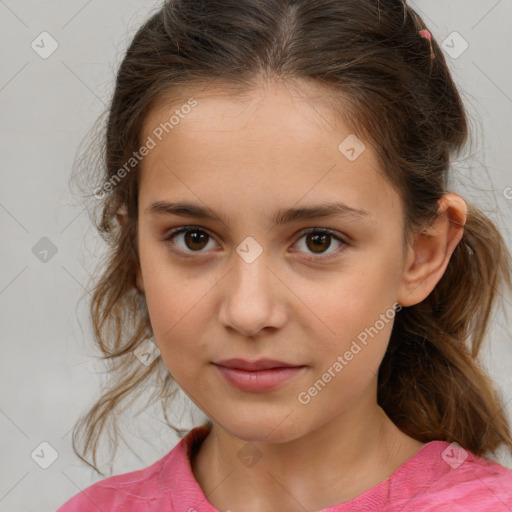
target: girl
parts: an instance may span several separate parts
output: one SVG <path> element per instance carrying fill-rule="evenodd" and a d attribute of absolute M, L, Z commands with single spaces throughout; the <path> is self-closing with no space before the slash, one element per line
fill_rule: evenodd
<path fill-rule="evenodd" d="M 209 419 L 190 431 L 167 455 L 145 469 L 105 478 L 72 497 L 58 512 L 87 511 L 265 512 L 276 511 L 510 511 L 512 507 L 512 471 L 487 458 L 503 445 L 512 450 L 512 439 L 502 401 L 476 358 L 502 285 L 511 286 L 510 256 L 496 226 L 477 209 L 446 188 L 451 159 L 464 148 L 468 135 L 467 116 L 441 50 L 416 12 L 400 0 L 174 0 L 167 3 L 139 29 L 120 67 L 107 124 L 103 184 L 94 193 L 102 212 L 98 227 L 112 248 L 107 265 L 95 289 L 91 309 L 96 339 L 106 359 L 112 361 L 113 384 L 78 425 L 86 432 L 83 454 L 91 450 L 95 470 L 97 438 L 124 398 L 151 377 L 162 377 L 154 385 L 166 411 L 178 385 Z"/>

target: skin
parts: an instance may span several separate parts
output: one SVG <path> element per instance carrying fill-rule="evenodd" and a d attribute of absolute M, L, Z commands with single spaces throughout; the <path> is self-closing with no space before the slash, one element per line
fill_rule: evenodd
<path fill-rule="evenodd" d="M 451 255 L 460 240 L 467 210 L 464 201 L 455 194 L 446 194 L 440 200 L 437 220 L 403 249 L 403 211 L 399 194 L 383 176 L 375 152 L 369 144 L 356 160 L 350 162 L 337 147 L 352 131 L 333 117 L 319 90 L 310 84 L 292 87 L 282 83 L 265 83 L 242 99 L 212 88 L 191 95 L 199 102 L 143 160 L 140 176 L 138 239 L 140 262 L 136 277 L 137 288 L 145 294 L 154 335 L 166 367 L 186 394 L 214 423 L 192 464 L 193 473 L 208 500 L 218 509 L 236 512 L 314 511 L 351 499 L 385 479 L 424 445 L 401 432 L 377 404 L 377 371 L 386 350 L 392 327 L 392 320 L 307 404 L 299 403 L 298 394 L 309 389 L 365 329 L 373 325 L 395 302 L 407 307 L 425 299 L 443 275 Z M 307 366 L 302 372 L 276 390 L 262 393 L 243 392 L 226 383 L 211 362 L 233 357 L 253 360 L 266 357 Z M 270 221 L 277 209 L 320 204 L 337 200 L 368 212 L 367 217 L 323 217 L 276 226 Z M 192 202 L 220 214 L 227 222 L 144 212 L 151 203 L 158 200 Z M 155 106 L 146 119 L 142 141 L 171 116 L 177 106 Z M 301 229 L 330 228 L 350 243 L 344 245 L 331 236 L 318 250 Z M 170 242 L 161 240 L 174 227 L 200 225 L 205 243 L 186 244 L 186 233 L 177 234 Z M 250 235 L 264 251 L 250 264 L 235 250 Z M 236 454 L 245 447 L 258 448 L 262 458 L 249 468 Z M 181 257 L 169 250 L 172 243 L 183 252 Z M 118 214 L 119 223 L 127 222 L 122 212 Z"/>

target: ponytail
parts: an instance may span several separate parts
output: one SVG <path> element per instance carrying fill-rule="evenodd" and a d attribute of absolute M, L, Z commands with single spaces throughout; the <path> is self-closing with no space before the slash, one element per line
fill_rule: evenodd
<path fill-rule="evenodd" d="M 488 327 L 494 305 L 502 288 L 511 289 L 511 257 L 503 238 L 492 221 L 472 205 L 468 205 L 468 215 L 463 237 L 455 251 L 444 275 L 430 295 L 421 303 L 401 310 L 397 315 L 387 351 L 379 371 L 378 402 L 392 420 L 408 435 L 422 442 L 437 440 L 456 442 L 464 448 L 480 456 L 494 452 L 503 443 L 512 450 L 512 439 L 503 404 L 489 377 L 477 359 L 480 348 Z"/>

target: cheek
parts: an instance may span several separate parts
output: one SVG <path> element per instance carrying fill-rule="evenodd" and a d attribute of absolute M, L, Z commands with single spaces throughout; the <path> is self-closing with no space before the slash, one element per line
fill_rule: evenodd
<path fill-rule="evenodd" d="M 347 266 L 329 281 L 312 285 L 317 291 L 309 295 L 308 305 L 323 322 L 323 327 L 318 321 L 314 322 L 316 331 L 323 333 L 316 346 L 320 353 L 331 358 L 351 350 L 352 343 L 356 342 L 362 348 L 359 353 L 356 345 L 352 350 L 358 354 L 353 359 L 366 362 L 373 367 L 378 366 L 385 352 L 396 313 L 394 306 L 398 294 L 401 272 L 400 245 L 397 249 L 383 243 L 380 250 L 374 249 L 356 255 Z M 366 349 L 371 346 L 371 350 Z"/>
<path fill-rule="evenodd" d="M 193 357 L 197 354 L 204 353 L 204 348 L 198 343 L 190 343 L 194 339 L 198 340 L 197 329 L 201 329 L 200 317 L 205 318 L 207 314 L 204 309 L 207 302 L 205 296 L 214 283 L 209 279 L 193 279 L 176 265 L 171 263 L 164 250 L 154 242 L 145 245 L 141 240 L 140 260 L 147 306 L 155 339 L 165 364 L 171 370 L 181 361 Z"/>
<path fill-rule="evenodd" d="M 196 354 L 205 353 L 205 347 L 201 346 L 198 334 L 202 327 L 205 318 L 209 318 L 205 297 L 208 291 L 207 287 L 199 285 L 195 286 L 188 280 L 181 280 L 175 276 L 170 280 L 160 274 L 146 290 L 146 297 L 149 314 L 155 338 L 165 361 L 166 355 L 171 352 L 177 357 L 192 357 Z"/>
<path fill-rule="evenodd" d="M 323 281 L 317 291 L 315 305 L 329 318 L 336 324 L 340 322 L 345 325 L 348 319 L 352 319 L 351 323 L 356 323 L 378 317 L 395 302 L 401 282 L 401 268 L 400 255 L 394 250 L 387 251 L 383 248 L 382 250 L 369 250 L 351 255 L 350 261 L 338 272 L 332 274 Z"/>
<path fill-rule="evenodd" d="M 367 294 L 368 302 L 350 300 L 345 309 L 346 302 L 341 302 L 337 309 L 337 316 L 333 316 L 329 325 L 335 334 L 315 338 L 315 348 L 312 354 L 312 377 L 307 388 L 299 390 L 307 395 L 299 395 L 298 400 L 315 397 L 316 410 L 327 415 L 334 409 L 346 407 L 360 396 L 377 377 L 379 368 L 386 352 L 396 313 L 392 302 Z"/>

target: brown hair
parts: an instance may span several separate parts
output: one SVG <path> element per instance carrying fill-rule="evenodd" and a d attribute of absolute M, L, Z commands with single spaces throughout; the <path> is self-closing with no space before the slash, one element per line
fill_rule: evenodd
<path fill-rule="evenodd" d="M 150 110 L 159 102 L 175 103 L 193 90 L 214 84 L 241 94 L 257 86 L 259 79 L 305 80 L 323 89 L 331 107 L 359 138 L 373 144 L 386 176 L 401 195 L 407 222 L 404 241 L 431 219 L 446 188 L 451 157 L 459 155 L 469 139 L 466 112 L 439 45 L 418 34 L 425 26 L 418 14 L 401 0 L 176 0 L 165 3 L 137 32 L 120 66 L 106 124 L 106 136 L 97 155 L 101 182 L 109 182 L 142 145 L 141 128 Z M 479 456 L 496 450 L 502 443 L 512 450 L 512 438 L 499 395 L 476 359 L 502 286 L 512 287 L 510 254 L 495 224 L 470 203 L 464 234 L 442 279 L 426 300 L 398 312 L 389 344 L 378 374 L 378 403 L 400 429 L 421 442 L 436 440 L 454 441 Z M 73 432 L 73 447 L 78 456 L 96 470 L 96 445 L 108 419 L 112 420 L 117 448 L 116 414 L 125 398 L 142 391 L 142 384 L 154 378 L 153 395 L 160 402 L 167 425 L 176 430 L 165 413 L 178 388 L 159 357 L 146 367 L 132 353 L 152 332 L 144 296 L 135 288 L 134 269 L 137 263 L 138 164 L 110 189 L 108 193 L 96 194 L 94 223 L 109 247 L 92 293 L 91 318 L 96 342 L 109 366 L 112 385 L 77 423 Z M 122 206 L 128 211 L 128 223 L 120 228 L 114 216 Z M 83 456 L 92 451 L 92 465 L 77 451 L 76 444 L 84 433 Z M 90 167 L 89 155 L 80 161 Z"/>

